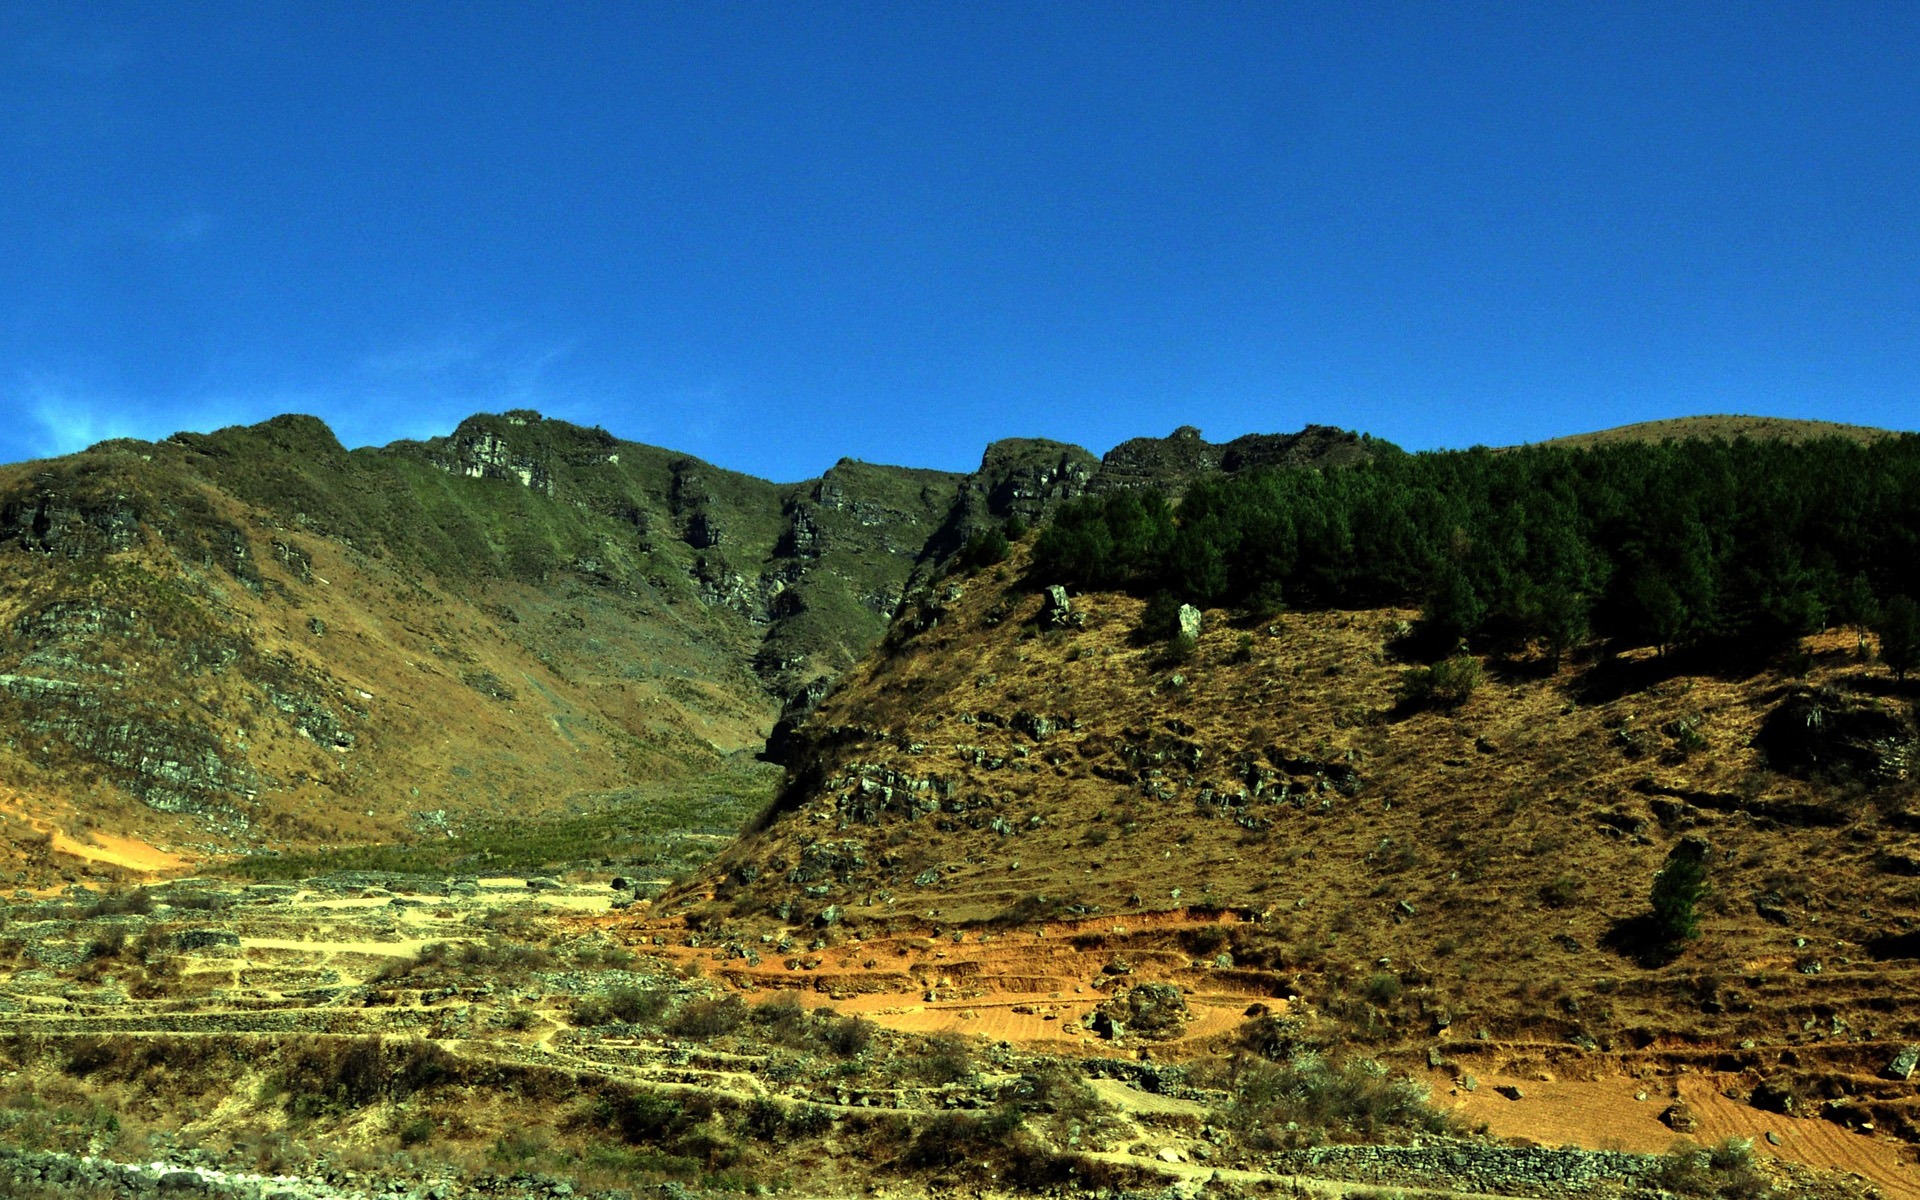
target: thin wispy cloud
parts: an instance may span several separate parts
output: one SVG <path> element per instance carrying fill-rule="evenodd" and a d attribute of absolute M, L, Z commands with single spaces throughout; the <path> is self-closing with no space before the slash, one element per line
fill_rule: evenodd
<path fill-rule="evenodd" d="M 109 438 L 141 436 L 137 421 L 119 405 L 109 401 L 85 400 L 51 384 L 37 382 L 27 385 L 20 408 L 29 418 L 31 430 L 26 436 L 24 449 L 30 457 L 49 457 L 72 453 Z"/>
<path fill-rule="evenodd" d="M 4 393 L 0 408 L 22 416 L 8 437 L 0 437 L 0 460 L 53 457 L 77 452 L 105 440 L 124 437 L 156 442 L 180 431 L 204 431 L 261 420 L 281 412 L 313 410 L 316 397 L 304 394 L 268 393 L 250 397 L 222 394 L 199 394 L 163 397 L 136 397 L 69 379 L 29 376 Z"/>

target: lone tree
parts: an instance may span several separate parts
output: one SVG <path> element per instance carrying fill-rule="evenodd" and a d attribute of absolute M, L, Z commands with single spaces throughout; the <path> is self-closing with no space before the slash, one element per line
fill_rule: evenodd
<path fill-rule="evenodd" d="M 1674 847 L 1652 884 L 1650 895 L 1655 935 L 1666 948 L 1677 948 L 1682 942 L 1698 937 L 1699 929 L 1696 906 L 1707 890 L 1707 859 L 1709 848 L 1705 840 L 1690 836 Z"/>
<path fill-rule="evenodd" d="M 1890 598 L 1882 607 L 1876 631 L 1879 637 L 1881 660 L 1893 671 L 1899 681 L 1904 682 L 1908 672 L 1920 666 L 1920 605 L 1907 595 L 1897 595 Z"/>

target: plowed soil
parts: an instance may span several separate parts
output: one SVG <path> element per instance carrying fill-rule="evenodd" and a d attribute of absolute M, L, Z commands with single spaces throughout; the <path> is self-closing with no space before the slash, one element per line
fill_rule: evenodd
<path fill-rule="evenodd" d="M 1889 1200 L 1920 1200 L 1920 1179 L 1909 1148 L 1848 1130 L 1822 1119 L 1763 1112 L 1720 1093 L 1725 1080 L 1702 1074 L 1660 1082 L 1619 1077 L 1591 1081 L 1543 1080 L 1495 1075 L 1481 1078 L 1475 1091 L 1464 1090 L 1450 1077 L 1436 1073 L 1429 1076 L 1436 1102 L 1475 1123 L 1484 1122 L 1491 1133 L 1550 1146 L 1573 1145 L 1651 1153 L 1666 1151 L 1680 1135 L 1661 1121 L 1659 1116 L 1677 1100 L 1686 1106 L 1699 1124 L 1688 1136 L 1704 1145 L 1733 1137 L 1753 1139 L 1755 1152 L 1855 1175 L 1878 1185 Z M 1520 1088 L 1521 1098 L 1513 1100 L 1495 1089 L 1504 1085 Z"/>

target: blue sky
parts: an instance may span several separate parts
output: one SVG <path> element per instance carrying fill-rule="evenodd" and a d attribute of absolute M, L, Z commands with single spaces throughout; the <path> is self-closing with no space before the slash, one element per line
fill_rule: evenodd
<path fill-rule="evenodd" d="M 0 461 L 304 410 L 323 417 L 353 446 L 445 431 L 469 411 L 527 407 L 778 479 L 812 476 L 841 456 L 967 470 L 993 437 L 1046 435 L 1091 447 L 1195 423 L 1214 439 L 1323 422 L 1366 430 L 1411 447 L 1506 443 L 1686 412 L 1741 411 L 1915 428 L 1920 405 L 1920 6 L 1852 4 L 812 3 L 0 3 Z"/>

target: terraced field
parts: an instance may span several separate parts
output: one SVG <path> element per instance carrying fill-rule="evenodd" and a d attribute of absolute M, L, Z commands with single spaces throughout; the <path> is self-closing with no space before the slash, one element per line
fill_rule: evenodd
<path fill-rule="evenodd" d="M 288 1197 L 550 1195 L 551 1182 L 609 1197 L 660 1183 L 725 1190 L 752 1179 L 800 1195 L 840 1194 L 883 1177 L 893 1189 L 939 1188 L 961 1164 L 935 1148 L 980 1136 L 982 1170 L 1007 1146 L 1024 1148 L 995 1171 L 1052 1172 L 1118 1187 L 1345 1196 L 1386 1181 L 1410 1195 L 1564 1194 L 1567 1178 L 1596 1195 L 1626 1195 L 1670 1159 L 1525 1149 L 1546 1127 L 1513 1126 L 1513 1112 L 1545 1120 L 1558 1101 L 1510 1102 L 1510 1114 L 1476 1109 L 1528 1048 L 1504 1044 L 1461 1047 L 1460 1063 L 1432 1076 L 1441 1098 L 1470 1070 L 1485 1080 L 1462 1110 L 1508 1140 L 1414 1134 L 1400 1150 L 1280 1136 L 1245 1110 L 1248 1060 L 1233 1057 L 1253 1031 L 1290 1029 L 1292 997 L 1311 980 L 1194 955 L 1186 944 L 1247 922 L 1245 914 L 1188 908 L 1132 923 L 1089 918 L 986 933 L 928 929 L 827 939 L 796 927 L 747 944 L 719 943 L 607 881 L 347 876 L 279 885 L 180 880 L 142 892 L 18 901 L 0 938 L 11 963 L 0 984 L 0 1144 L 163 1164 L 210 1195 L 265 1196 L 267 1184 L 231 1182 L 252 1171 L 285 1177 Z M 1792 1122 L 1778 1154 L 1853 1171 L 1891 1197 L 1906 1197 L 1899 1163 L 1875 1141 L 1824 1122 Z M 1361 1074 L 1380 1104 L 1415 1103 L 1414 1083 Z M 1781 1167 L 1805 1197 L 1865 1194 Z M 152 1172 L 110 1193 L 138 1196 Z M 804 1186 L 791 1172 L 797 1154 L 808 1163 Z M 1702 1099 L 1703 1126 L 1724 1118 Z"/>

